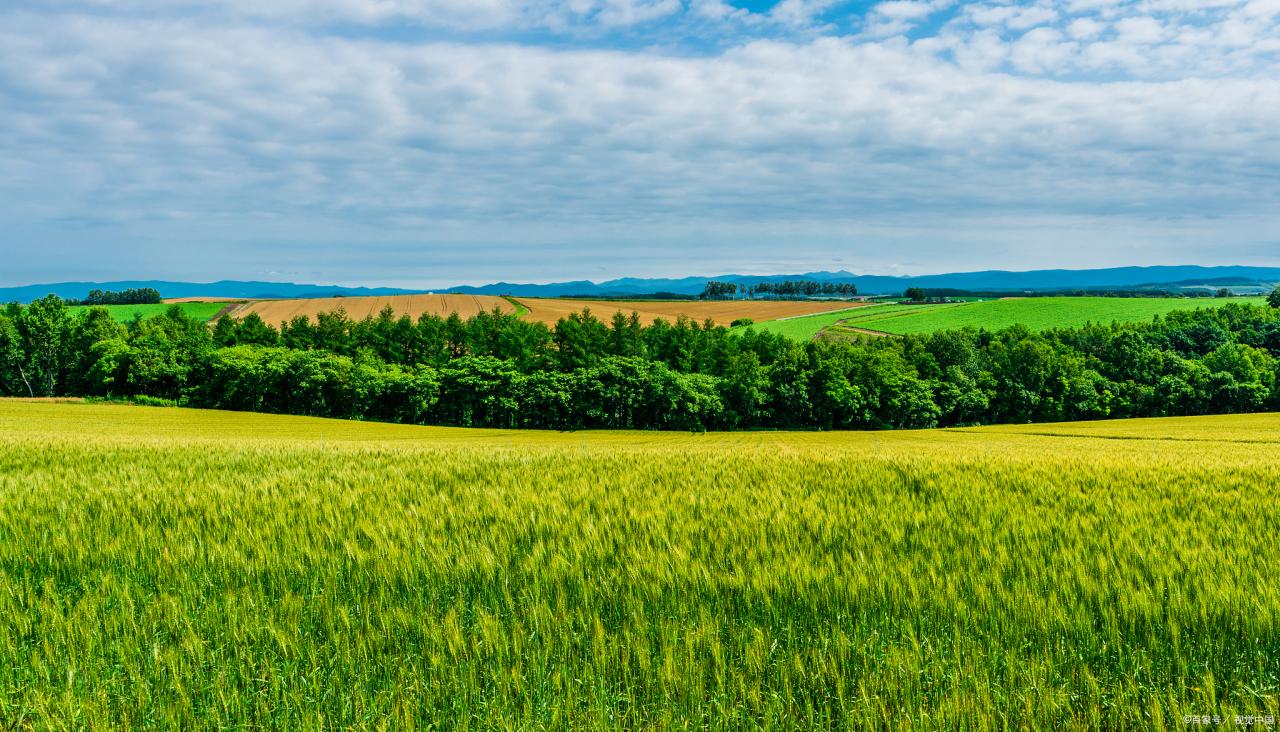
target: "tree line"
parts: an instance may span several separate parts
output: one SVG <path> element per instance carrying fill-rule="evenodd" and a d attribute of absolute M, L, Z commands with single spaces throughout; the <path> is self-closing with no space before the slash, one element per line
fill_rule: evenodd
<path fill-rule="evenodd" d="M 779 282 L 762 282 L 747 286 L 743 286 L 736 283 L 717 281 L 708 281 L 699 297 L 703 299 L 715 299 L 730 298 L 741 292 L 749 298 L 764 296 L 773 297 L 851 297 L 857 295 L 857 287 L 851 283 L 821 282 L 810 280 L 790 280 Z"/>
<path fill-rule="evenodd" d="M 801 342 L 751 329 L 741 332 L 684 318 L 642 325 L 637 316 L 614 315 L 607 324 L 584 310 L 550 327 L 496 311 L 470 317 L 396 317 L 391 310 L 357 321 L 339 311 L 271 326 L 253 314 L 241 320 L 221 318 L 212 329 L 175 307 L 160 315 L 119 325 L 101 307 L 72 312 L 56 296 L 0 310 L 0 395 L 146 397 L 190 406 L 427 424 L 494 427 L 681 429 L 878 429 L 1243 412 L 1280 408 L 1277 366 L 1280 353 L 1280 319 L 1275 308 L 1233 303 L 1218 308 L 1180 311 L 1143 323 L 1096 324 L 1037 333 L 1019 326 L 998 331 L 964 330 L 901 338 Z"/>
<path fill-rule="evenodd" d="M 111 305 L 161 304 L 163 300 L 160 292 L 153 288 L 130 288 L 119 291 L 115 291 L 95 289 L 91 290 L 83 300 L 68 300 L 67 304 L 88 306 Z"/>

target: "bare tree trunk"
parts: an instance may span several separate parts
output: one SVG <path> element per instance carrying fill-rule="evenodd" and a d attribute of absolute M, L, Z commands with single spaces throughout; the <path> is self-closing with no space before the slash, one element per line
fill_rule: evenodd
<path fill-rule="evenodd" d="M 27 388 L 31 398 L 34 398 L 34 393 L 30 383 L 26 376 L 24 371 L 20 365 L 18 365 L 19 374 Z"/>

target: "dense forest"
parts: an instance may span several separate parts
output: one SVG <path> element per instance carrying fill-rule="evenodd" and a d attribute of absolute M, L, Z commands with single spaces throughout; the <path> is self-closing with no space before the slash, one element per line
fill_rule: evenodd
<path fill-rule="evenodd" d="M 774 428 L 873 429 L 1241 412 L 1280 408 L 1277 366 L 1280 353 L 1280 316 L 1274 308 L 1236 304 L 1174 313 L 1147 323 L 1103 324 L 1038 333 L 1017 326 L 997 332 L 959 331 L 914 337 L 802 343 L 749 329 L 741 333 L 684 319 L 643 326 L 635 315 L 602 322 L 586 311 L 563 319 L 553 328 L 496 312 L 470 318 L 425 316 L 416 321 L 389 312 L 357 322 L 338 312 L 273 327 L 255 316 L 219 319 L 213 329 L 178 310 L 121 326 L 102 308 L 69 311 L 64 302 L 52 296 L 23 307 L 13 304 L 0 311 L 0 395 L 138 397 L 203 407 L 444 425 L 570 429 L 588 428 L 717 429 Z"/>

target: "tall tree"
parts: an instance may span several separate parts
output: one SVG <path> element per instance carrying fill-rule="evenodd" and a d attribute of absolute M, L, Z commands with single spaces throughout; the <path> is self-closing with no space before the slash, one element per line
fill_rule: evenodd
<path fill-rule="evenodd" d="M 237 331 L 235 319 L 225 315 L 217 320 L 213 329 L 211 336 L 214 343 L 220 347 L 230 347 L 236 345 L 237 341 Z"/>
<path fill-rule="evenodd" d="M 279 335 L 275 329 L 270 326 L 256 313 L 250 313 L 236 325 L 236 344 L 243 344 L 269 346 L 276 346 L 279 340 Z"/>
<path fill-rule="evenodd" d="M 49 295 L 33 302 L 23 310 L 17 319 L 16 325 L 23 342 L 30 373 L 23 369 L 22 378 L 29 383 L 30 391 L 53 397 L 56 393 L 57 378 L 60 371 L 63 343 L 70 325 L 67 307 L 63 300 L 55 295 Z"/>
<path fill-rule="evenodd" d="M 94 385 L 88 380 L 88 376 L 97 358 L 93 349 L 96 344 L 105 341 L 116 341 L 125 337 L 126 329 L 114 320 L 108 310 L 102 307 L 92 307 L 74 317 L 64 344 L 63 373 L 61 378 L 65 391 L 70 394 L 90 393 Z"/>
<path fill-rule="evenodd" d="M 558 363 L 564 371 L 591 366 L 607 353 L 609 341 L 609 328 L 593 315 L 590 310 L 585 308 L 581 313 L 572 313 L 558 321 L 555 331 L 555 339 Z"/>
<path fill-rule="evenodd" d="M 11 396 L 24 395 L 34 397 L 34 390 L 25 372 L 24 361 L 25 357 L 21 338 L 13 319 L 4 314 L 0 314 L 0 394 Z"/>

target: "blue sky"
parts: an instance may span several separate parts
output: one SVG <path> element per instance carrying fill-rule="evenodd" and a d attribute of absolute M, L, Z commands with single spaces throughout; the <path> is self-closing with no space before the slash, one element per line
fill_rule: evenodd
<path fill-rule="evenodd" d="M 885 274 L 1146 264 L 1280 264 L 1280 0 L 1044 0 L 1040 2 L 757 0 L 46 0 L 0 7 L 0 286 L 87 278 L 262 279 L 404 286 L 836 269 Z"/>

